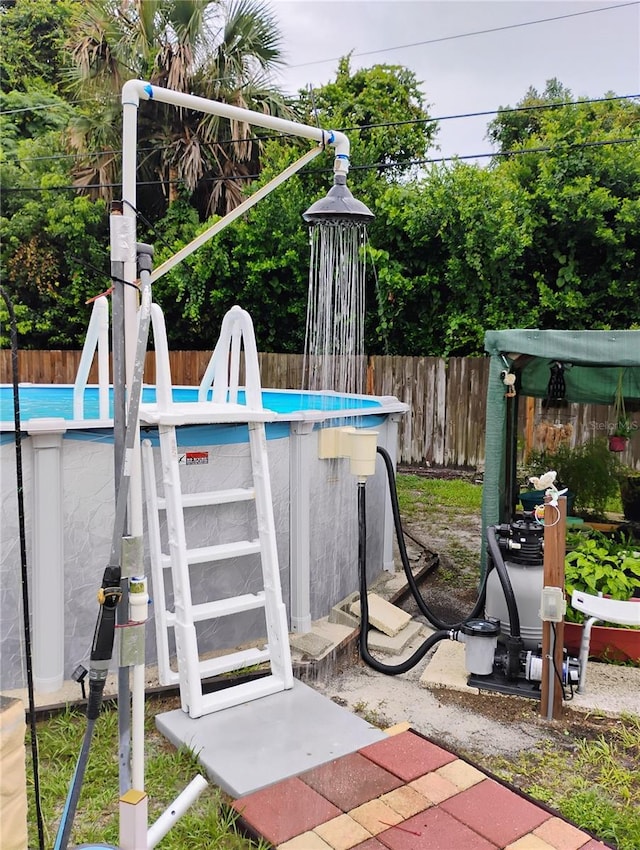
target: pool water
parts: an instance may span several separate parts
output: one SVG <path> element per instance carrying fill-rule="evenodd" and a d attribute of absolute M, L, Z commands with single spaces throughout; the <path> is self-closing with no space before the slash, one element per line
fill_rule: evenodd
<path fill-rule="evenodd" d="M 331 411 L 382 408 L 380 401 L 371 397 L 351 396 L 328 393 L 315 393 L 303 391 L 265 389 L 262 393 L 264 407 L 281 414 L 310 410 Z M 50 385 L 24 384 L 19 386 L 20 421 L 26 421 L 33 418 L 53 417 L 73 421 L 73 385 Z M 11 385 L 0 385 L 0 422 L 14 422 L 13 389 Z M 99 419 L 99 392 L 97 386 L 87 386 L 84 395 L 84 419 Z M 197 402 L 198 389 L 194 387 L 173 387 L 172 394 L 174 402 Z M 154 403 L 156 399 L 155 387 L 147 386 L 143 388 L 142 403 Z M 113 391 L 111 387 L 110 392 L 110 417 L 113 417 Z M 239 390 L 238 403 L 244 403 L 244 392 Z"/>

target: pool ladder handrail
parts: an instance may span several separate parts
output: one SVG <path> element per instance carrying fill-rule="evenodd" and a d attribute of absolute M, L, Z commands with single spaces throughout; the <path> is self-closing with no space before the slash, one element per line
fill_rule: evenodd
<path fill-rule="evenodd" d="M 261 387 L 256 340 L 252 321 L 248 312 L 236 305 L 224 316 L 219 338 L 205 371 L 198 390 L 198 401 L 205 402 L 211 390 L 214 403 L 238 402 L 239 381 L 241 360 L 241 349 L 244 344 L 245 358 L 245 389 L 247 406 L 256 409 L 262 407 Z"/>
<path fill-rule="evenodd" d="M 84 420 L 84 395 L 94 355 L 97 348 L 98 356 L 99 419 L 103 420 L 109 420 L 109 309 L 107 297 L 103 295 L 95 299 L 73 388 L 73 415 L 75 420 Z"/>

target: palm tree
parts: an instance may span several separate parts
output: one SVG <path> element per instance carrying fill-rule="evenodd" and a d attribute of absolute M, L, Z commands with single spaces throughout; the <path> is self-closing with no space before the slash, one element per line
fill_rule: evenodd
<path fill-rule="evenodd" d="M 119 93 L 125 80 L 139 77 L 157 85 L 272 114 L 290 115 L 282 96 L 271 82 L 271 74 L 281 62 L 280 38 L 273 15 L 262 0 L 130 0 L 86 0 L 78 14 L 71 43 L 73 63 L 70 80 L 77 97 L 89 99 L 91 106 L 81 112 L 68 133 L 71 147 L 84 156 L 75 176 L 77 186 L 109 200 L 118 175 L 120 138 Z M 259 143 L 250 126 L 157 103 L 147 103 L 139 116 L 139 136 L 141 197 L 162 207 L 176 199 L 184 187 L 203 215 L 228 212 L 242 200 L 242 184 L 259 170 Z M 162 181 L 163 198 L 152 190 L 145 193 L 144 183 Z"/>

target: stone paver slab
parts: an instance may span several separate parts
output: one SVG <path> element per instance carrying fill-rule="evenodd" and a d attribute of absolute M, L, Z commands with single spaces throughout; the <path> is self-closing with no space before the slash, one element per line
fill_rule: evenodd
<path fill-rule="evenodd" d="M 371 837 L 371 833 L 360 824 L 352 819 L 349 815 L 343 814 L 331 820 L 316 827 L 314 831 L 328 843 L 335 850 L 349 850 L 359 844 Z"/>

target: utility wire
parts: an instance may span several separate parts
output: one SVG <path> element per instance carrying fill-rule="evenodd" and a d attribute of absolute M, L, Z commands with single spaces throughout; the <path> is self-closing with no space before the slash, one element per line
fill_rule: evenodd
<path fill-rule="evenodd" d="M 503 157 L 552 152 L 556 148 L 549 146 L 541 146 L 533 148 L 521 148 L 503 151 L 410 160 L 406 161 L 382 162 L 350 166 L 350 171 L 362 171 L 388 169 L 400 166 L 404 168 L 441 163 L 497 157 Z M 88 184 L 81 187 L 72 185 L 52 187 L 6 187 L 2 192 L 44 192 L 92 190 L 104 188 L 120 188 L 121 183 L 102 183 L 98 184 Z M 640 138 L 635 138 L 608 140 L 600 140 L 566 145 L 568 149 L 577 150 L 610 145 L 611 146 L 640 143 Z M 261 174 L 251 175 L 224 175 L 200 178 L 199 183 L 242 180 L 257 180 Z M 183 185 L 185 181 L 180 179 L 170 180 L 139 181 L 137 186 L 168 185 Z M 333 168 L 305 168 L 300 175 L 316 174 L 333 172 Z"/>
<path fill-rule="evenodd" d="M 48 109 L 60 108 L 88 103 L 102 103 L 106 100 L 111 101 L 116 101 L 120 99 L 118 94 L 112 96 L 88 98 L 72 101 L 68 101 L 61 98 L 53 102 L 44 104 L 25 107 L 8 110 L 0 110 L 0 116 L 12 115 L 27 112 L 33 112 Z"/>
<path fill-rule="evenodd" d="M 381 122 L 341 128 L 341 132 L 349 133 L 381 128 L 389 128 L 422 124 L 430 124 L 441 121 L 520 113 L 549 110 L 594 104 L 639 99 L 640 93 L 569 101 L 531 105 L 522 107 L 500 107 L 495 109 L 389 122 Z M 3 160 L 7 164 L 41 161 L 53 161 L 67 159 L 85 159 L 89 156 L 96 157 L 122 154 L 122 149 L 107 149 L 89 153 L 56 154 L 33 157 L 19 157 Z M 231 139 L 218 142 L 219 146 L 229 146 L 235 144 L 244 144 L 248 141 L 266 141 L 287 138 L 294 138 L 293 134 L 279 134 L 252 136 L 246 139 Z M 172 144 L 163 146 L 138 148 L 138 153 L 160 152 L 173 148 Z"/>
<path fill-rule="evenodd" d="M 595 13 L 604 12 L 616 9 L 639 5 L 638 0 L 601 8 L 588 10 L 529 21 L 495 27 L 447 36 L 438 37 L 422 41 L 372 50 L 352 53 L 351 56 L 358 57 L 366 56 L 440 43 L 487 34 L 515 29 L 582 16 Z M 338 61 L 343 57 L 333 57 L 328 59 L 314 60 L 287 66 L 291 68 L 298 68 Z"/>
<path fill-rule="evenodd" d="M 20 411 L 19 388 L 18 334 L 16 317 L 12 300 L 4 287 L 0 285 L 0 295 L 4 301 L 9 315 L 13 397 L 16 480 L 16 488 L 18 515 L 21 572 L 23 628 L 25 647 L 25 655 L 32 761 L 34 798 L 39 844 L 39 850 L 45 850 L 44 822 L 41 795 L 39 756 L 37 738 L 36 709 L 33 668 L 29 592 L 29 575 L 26 542 L 26 533 L 22 452 L 22 435 Z"/>
<path fill-rule="evenodd" d="M 603 12 L 640 5 L 640 0 L 633 0 L 633 2 L 624 3 L 572 13 L 484 29 L 435 38 L 422 41 L 354 53 L 349 54 L 355 57 L 366 56 L 423 46 L 498 32 L 521 28 Z M 75 101 L 46 104 L 45 105 L 25 107 L 12 110 L 0 110 L 0 116 L 16 114 L 29 111 L 34 111 L 93 102 L 98 99 L 84 99 Z M 334 57 L 289 65 L 287 67 L 292 69 L 338 61 L 343 57 Z M 214 82 L 225 82 L 233 78 L 220 78 Z M 108 100 L 115 100 L 120 96 L 115 95 L 104 98 Z"/>

